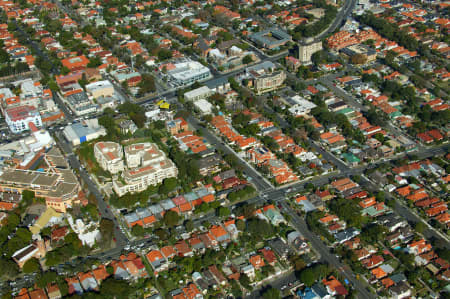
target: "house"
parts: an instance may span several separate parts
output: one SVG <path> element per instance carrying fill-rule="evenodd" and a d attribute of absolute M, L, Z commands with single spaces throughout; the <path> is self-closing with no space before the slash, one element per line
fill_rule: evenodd
<path fill-rule="evenodd" d="M 86 292 L 93 291 L 98 291 L 99 289 L 99 287 L 96 280 L 92 274 L 93 273 L 87 272 L 85 273 L 78 273 L 78 275 L 77 276 L 81 284 L 81 285 Z"/>
<path fill-rule="evenodd" d="M 131 133 L 129 134 L 134 134 L 137 130 L 138 129 L 134 122 L 131 120 L 124 120 L 119 123 L 119 127 L 121 131 L 122 134 L 126 134 Z"/>
<path fill-rule="evenodd" d="M 286 223 L 286 221 L 279 211 L 272 205 L 268 205 L 268 206 L 263 207 L 264 214 L 271 223 L 273 225 L 279 226 L 281 223 Z"/>
<path fill-rule="evenodd" d="M 173 258 L 176 254 L 177 253 L 174 248 L 173 246 L 168 245 L 161 248 L 161 252 L 163 255 L 167 260 Z"/>
<path fill-rule="evenodd" d="M 261 268 L 265 265 L 264 261 L 260 255 L 254 255 L 249 258 L 249 261 L 255 269 L 256 270 L 260 269 Z"/>
<path fill-rule="evenodd" d="M 351 239 L 356 236 L 360 233 L 357 229 L 353 228 L 349 228 L 347 229 L 334 234 L 336 241 L 337 242 L 341 244 Z"/>
<path fill-rule="evenodd" d="M 264 248 L 259 250 L 259 252 L 261 252 L 263 256 L 266 263 L 272 266 L 274 266 L 277 260 L 277 259 L 274 252 L 269 248 Z"/>
<path fill-rule="evenodd" d="M 412 292 L 411 291 L 411 287 L 407 284 L 409 283 L 405 282 L 402 281 L 389 288 L 389 293 L 391 294 L 391 298 L 395 299 L 399 299 L 408 298 L 411 296 Z"/>
<path fill-rule="evenodd" d="M 322 282 L 326 287 L 328 292 L 332 295 L 343 296 L 345 296 L 344 297 L 348 295 L 348 291 L 347 290 L 334 276 L 331 276 L 327 279 L 323 279 Z"/>
<path fill-rule="evenodd" d="M 289 246 L 290 244 L 298 254 L 304 254 L 310 251 L 309 245 L 308 244 L 305 240 L 303 236 L 297 231 L 293 231 L 287 235 L 288 242 Z"/>
<path fill-rule="evenodd" d="M 46 289 L 47 293 L 49 299 L 61 299 L 62 297 L 61 291 L 60 290 L 57 284 L 49 284 Z"/>
<path fill-rule="evenodd" d="M 269 245 L 279 258 L 284 260 L 287 259 L 289 251 L 289 247 L 282 239 L 278 238 L 276 238 L 268 241 Z"/>
<path fill-rule="evenodd" d="M 286 65 L 288 69 L 292 72 L 296 72 L 301 65 L 301 64 L 300 60 L 299 60 L 294 57 L 290 56 L 286 56 L 285 59 Z"/>
<path fill-rule="evenodd" d="M 401 217 L 393 213 L 389 213 L 381 216 L 377 218 L 378 225 L 379 224 L 384 226 L 391 232 L 393 232 L 402 227 L 403 227 L 407 226 L 407 222 Z"/>
<path fill-rule="evenodd" d="M 55 228 L 57 229 L 52 230 L 51 235 L 51 242 L 57 242 L 64 239 L 64 238 L 69 232 L 69 230 L 67 226 L 62 226 L 64 227 Z"/>
<path fill-rule="evenodd" d="M 166 270 L 168 268 L 168 264 L 166 259 L 163 256 L 159 250 L 151 250 L 146 256 L 147 259 L 150 264 L 155 272 L 156 273 Z"/>
<path fill-rule="evenodd" d="M 245 265 L 245 266 L 241 268 L 241 273 L 247 276 L 251 279 L 253 279 L 255 276 L 255 269 L 253 265 L 249 264 L 250 265 Z"/>
<path fill-rule="evenodd" d="M 220 243 L 230 242 L 230 236 L 226 230 L 221 226 L 219 225 L 215 225 L 210 228 L 210 232 L 211 234 L 214 238 L 216 240 Z"/>
<path fill-rule="evenodd" d="M 20 249 L 13 253 L 12 258 L 18 265 L 21 269 L 25 263 L 32 258 L 38 258 L 44 257 L 46 252 L 44 242 L 45 241 L 41 240 L 37 243 L 33 243 L 25 247 Z"/>
<path fill-rule="evenodd" d="M 378 255 L 373 255 L 361 261 L 361 262 L 367 269 L 371 269 L 380 266 L 384 261 L 383 257 Z"/>
<path fill-rule="evenodd" d="M 423 253 L 431 250 L 432 248 L 431 244 L 429 244 L 423 239 L 416 241 L 411 243 L 407 245 L 408 252 L 415 255 L 419 255 Z"/>
<path fill-rule="evenodd" d="M 115 260 L 110 264 L 113 268 L 114 279 L 126 280 L 130 278 L 130 275 L 125 266 L 123 262 L 124 261 L 117 261 Z"/>
<path fill-rule="evenodd" d="M 194 251 L 198 251 L 202 253 L 204 253 L 205 249 L 205 246 L 202 241 L 198 237 L 194 236 L 189 239 L 188 240 L 189 245 L 192 249 Z"/>
<path fill-rule="evenodd" d="M 220 285 L 225 285 L 227 284 L 227 280 L 226 279 L 223 275 L 218 269 L 216 265 L 212 265 L 208 267 L 208 270 L 214 277 Z"/>
<path fill-rule="evenodd" d="M 99 265 L 96 269 L 92 270 L 92 273 L 94 277 L 98 284 L 101 284 L 102 281 L 106 279 L 106 278 L 110 276 L 106 269 L 106 267 L 102 264 L 103 265 Z"/>
<path fill-rule="evenodd" d="M 83 293 L 83 289 L 77 277 L 73 277 L 71 278 L 67 278 L 65 279 L 68 285 L 68 295 L 77 294 L 79 295 Z"/>
<path fill-rule="evenodd" d="M 193 252 L 186 242 L 183 240 L 179 240 L 174 246 L 179 256 L 186 257 L 188 257 L 193 256 Z"/>

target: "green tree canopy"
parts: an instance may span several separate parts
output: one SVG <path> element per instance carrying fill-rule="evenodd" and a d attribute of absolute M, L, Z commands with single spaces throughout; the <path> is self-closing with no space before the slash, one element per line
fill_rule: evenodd
<path fill-rule="evenodd" d="M 178 224 L 180 217 L 176 212 L 169 210 L 164 214 L 163 219 L 164 223 L 169 227 L 172 227 Z"/>
<path fill-rule="evenodd" d="M 281 295 L 279 290 L 275 288 L 272 287 L 268 287 L 263 293 L 263 298 L 268 299 L 281 299 Z"/>
<path fill-rule="evenodd" d="M 26 261 L 22 269 L 23 272 L 26 273 L 32 273 L 37 271 L 40 269 L 40 265 L 38 259 L 34 258 L 30 258 L 27 262 Z"/>
<path fill-rule="evenodd" d="M 144 236 L 145 232 L 144 228 L 140 225 L 134 225 L 131 230 L 131 233 L 135 236 L 141 237 Z"/>

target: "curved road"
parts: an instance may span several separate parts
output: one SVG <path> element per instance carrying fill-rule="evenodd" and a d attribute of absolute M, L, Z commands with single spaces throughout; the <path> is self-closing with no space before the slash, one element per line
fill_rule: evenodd
<path fill-rule="evenodd" d="M 357 0 L 347 0 L 349 1 L 345 1 L 344 5 L 340 11 L 337 14 L 335 19 L 329 27 L 324 31 L 315 37 L 317 39 L 321 39 L 330 33 L 334 31 L 339 27 L 341 26 L 343 21 L 352 13 L 354 7 L 355 7 Z"/>

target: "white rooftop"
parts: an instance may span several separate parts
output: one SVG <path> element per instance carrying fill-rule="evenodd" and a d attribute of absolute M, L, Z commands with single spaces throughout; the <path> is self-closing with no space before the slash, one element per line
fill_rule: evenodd
<path fill-rule="evenodd" d="M 210 88 L 206 86 L 202 86 L 202 87 L 195 89 L 191 91 L 185 93 L 184 96 L 187 98 L 193 98 L 204 95 L 212 92 Z"/>
<path fill-rule="evenodd" d="M 89 91 L 93 92 L 92 91 L 100 89 L 113 87 L 113 86 L 110 81 L 106 80 L 102 80 L 104 81 L 99 81 L 91 83 L 87 85 L 86 84 L 86 89 L 89 93 Z"/>

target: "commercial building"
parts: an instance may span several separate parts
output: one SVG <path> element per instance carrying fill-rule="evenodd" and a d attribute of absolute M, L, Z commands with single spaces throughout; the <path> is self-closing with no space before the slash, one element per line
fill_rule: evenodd
<path fill-rule="evenodd" d="M 172 69 L 167 71 L 167 73 L 173 81 L 178 84 L 183 86 L 187 86 L 192 84 L 198 81 L 199 82 L 207 80 L 213 77 L 208 67 L 206 67 L 199 62 L 190 60 L 187 60 L 182 62 L 174 64 Z"/>
<path fill-rule="evenodd" d="M 64 129 L 63 133 L 66 139 L 74 146 L 76 146 L 84 142 L 92 140 L 106 135 L 106 131 L 104 127 L 100 126 L 97 119 L 90 119 L 88 120 L 84 120 L 81 122 L 73 124 L 68 126 Z"/>
<path fill-rule="evenodd" d="M 250 40 L 254 42 L 259 46 L 268 49 L 275 49 L 280 47 L 291 41 L 292 41 L 292 37 L 288 34 L 280 29 L 276 28 L 271 28 L 266 30 L 255 33 L 250 36 Z"/>
<path fill-rule="evenodd" d="M 267 61 L 260 64 L 250 67 L 246 68 L 246 74 L 249 79 L 249 87 L 252 87 L 258 95 L 268 92 L 272 91 L 282 86 L 286 78 L 286 73 L 282 70 L 275 71 L 276 67 L 271 61 Z"/>
<path fill-rule="evenodd" d="M 96 112 L 98 107 L 93 101 L 89 99 L 87 95 L 84 91 L 79 91 L 81 92 L 72 93 L 66 96 L 65 99 L 70 109 L 78 116 L 86 115 L 87 114 Z"/>
<path fill-rule="evenodd" d="M 124 170 L 123 156 L 122 147 L 118 143 L 112 142 L 99 142 L 94 145 L 94 155 L 96 159 L 99 164 L 104 170 L 108 171 L 113 174 L 117 173 Z"/>
<path fill-rule="evenodd" d="M 29 124 L 32 123 L 37 127 L 42 127 L 42 121 L 39 113 L 34 106 L 24 105 L 26 106 L 20 106 L 9 108 L 5 110 L 5 120 L 10 129 L 14 133 L 19 133 L 23 131 L 29 130 L 30 128 Z"/>
<path fill-rule="evenodd" d="M 96 99 L 100 97 L 113 97 L 114 95 L 114 88 L 111 82 L 107 80 L 103 80 L 105 81 L 100 81 L 94 82 L 85 86 L 86 90 L 86 91 L 92 98 Z"/>
<path fill-rule="evenodd" d="M 113 180 L 113 188 L 119 197 L 127 193 L 141 192 L 151 185 L 157 185 L 167 178 L 176 177 L 178 173 L 176 166 L 162 151 L 158 149 L 156 145 L 151 143 L 139 143 L 124 147 L 125 157 L 128 168 L 124 170 L 120 180 Z"/>
<path fill-rule="evenodd" d="M 185 100 L 188 101 L 195 101 L 200 99 L 204 99 L 212 95 L 213 93 L 213 91 L 209 88 L 207 86 L 203 86 L 203 87 L 198 88 L 185 93 L 184 96 Z"/>
<path fill-rule="evenodd" d="M 25 190 L 30 190 L 34 191 L 37 197 L 41 197 L 45 199 L 47 207 L 59 212 L 66 212 L 67 208 L 71 207 L 73 203 L 82 202 L 79 193 L 81 189 L 77 178 L 70 168 L 61 152 L 56 147 L 52 147 L 51 149 L 44 153 L 43 161 L 47 163 L 45 171 L 41 171 L 27 170 L 12 166 L 8 168 L 4 168 L 0 178 L 0 192 L 6 192 L 21 193 Z"/>
<path fill-rule="evenodd" d="M 311 58 L 313 54 L 321 50 L 322 50 L 322 42 L 323 41 L 319 40 L 316 41 L 312 39 L 308 39 L 304 41 L 299 43 L 299 59 L 302 64 L 310 64 L 311 62 Z"/>
<path fill-rule="evenodd" d="M 115 70 L 110 72 L 111 76 L 113 76 L 115 80 L 121 84 L 125 83 L 130 87 L 134 87 L 138 85 L 142 80 L 142 77 L 140 73 L 135 71 L 134 70 L 130 68 L 125 68 L 127 69 L 121 69 Z"/>

